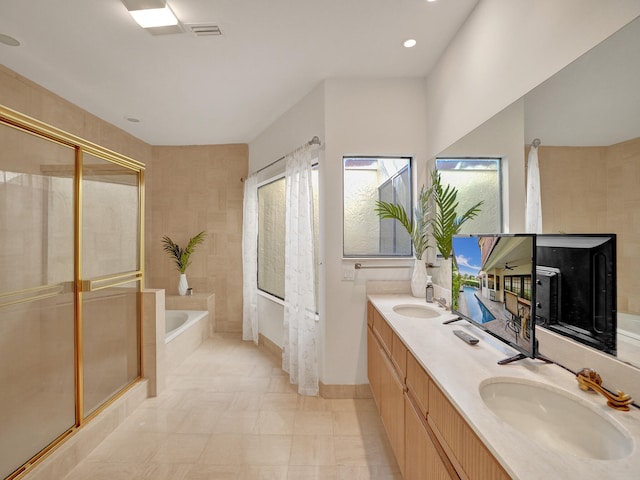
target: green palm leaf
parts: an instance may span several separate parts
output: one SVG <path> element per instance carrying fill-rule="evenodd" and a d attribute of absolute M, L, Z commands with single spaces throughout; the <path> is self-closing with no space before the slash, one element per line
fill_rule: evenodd
<path fill-rule="evenodd" d="M 450 257 L 452 250 L 452 237 L 459 232 L 463 224 L 467 221 L 477 216 L 480 211 L 480 207 L 484 202 L 482 201 L 478 202 L 461 215 L 457 216 L 457 211 L 459 204 L 457 197 L 458 192 L 456 188 L 450 185 L 443 187 L 440 174 L 435 168 L 432 172 L 432 194 L 433 200 L 436 206 L 436 214 L 432 225 L 433 235 L 436 241 L 436 246 L 446 260 Z"/>
<path fill-rule="evenodd" d="M 190 264 L 189 258 L 194 251 L 196 246 L 204 241 L 206 233 L 202 231 L 190 239 L 187 245 L 184 249 L 180 247 L 167 236 L 163 236 L 162 240 L 163 246 L 163 250 L 173 257 L 176 266 L 180 273 L 185 273 L 186 269 Z"/>

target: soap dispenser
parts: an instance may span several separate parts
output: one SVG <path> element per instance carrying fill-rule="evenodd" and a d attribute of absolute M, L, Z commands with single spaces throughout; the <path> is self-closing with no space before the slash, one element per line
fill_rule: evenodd
<path fill-rule="evenodd" d="M 430 303 L 432 303 L 434 299 L 434 288 L 432 282 L 432 278 L 431 276 L 427 276 L 426 287 L 426 301 Z"/>

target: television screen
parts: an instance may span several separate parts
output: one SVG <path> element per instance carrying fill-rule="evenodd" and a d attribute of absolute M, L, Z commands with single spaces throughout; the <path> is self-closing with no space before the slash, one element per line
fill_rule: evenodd
<path fill-rule="evenodd" d="M 547 234 L 537 236 L 536 259 L 538 282 L 536 293 L 536 324 L 602 351 L 616 355 L 617 300 L 616 295 L 616 234 Z"/>
<path fill-rule="evenodd" d="M 535 297 L 535 234 L 497 234 L 495 235 L 456 235 L 453 239 L 452 274 L 452 311 L 456 314 L 513 347 L 521 353 L 498 363 L 504 363 L 524 357 L 535 357 L 537 353 L 535 334 L 535 305 L 532 301 Z"/>

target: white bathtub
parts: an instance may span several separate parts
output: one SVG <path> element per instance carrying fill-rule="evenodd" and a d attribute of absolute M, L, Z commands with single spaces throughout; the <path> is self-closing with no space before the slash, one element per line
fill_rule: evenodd
<path fill-rule="evenodd" d="M 208 315 L 208 311 L 184 310 L 165 310 L 165 343 L 168 343 L 190 327 L 195 324 Z"/>
<path fill-rule="evenodd" d="M 197 349 L 209 333 L 209 311 L 181 310 L 165 310 L 165 340 L 166 364 L 169 371 L 181 364 L 184 359 Z"/>

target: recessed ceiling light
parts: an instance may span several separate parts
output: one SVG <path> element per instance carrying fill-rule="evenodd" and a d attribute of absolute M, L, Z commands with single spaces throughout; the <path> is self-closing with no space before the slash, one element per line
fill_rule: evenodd
<path fill-rule="evenodd" d="M 436 1 L 437 0 L 427 0 L 428 3 L 432 3 Z"/>
<path fill-rule="evenodd" d="M 124 117 L 128 122 L 135 123 L 140 123 L 141 120 L 138 118 L 134 116 L 126 116 Z"/>
<path fill-rule="evenodd" d="M 409 48 L 414 47 L 417 43 L 415 39 L 408 39 L 403 43 L 404 47 Z"/>
<path fill-rule="evenodd" d="M 15 47 L 20 45 L 20 42 L 16 39 L 8 35 L 2 34 L 0 34 L 0 43 L 10 46 L 11 46 Z"/>

